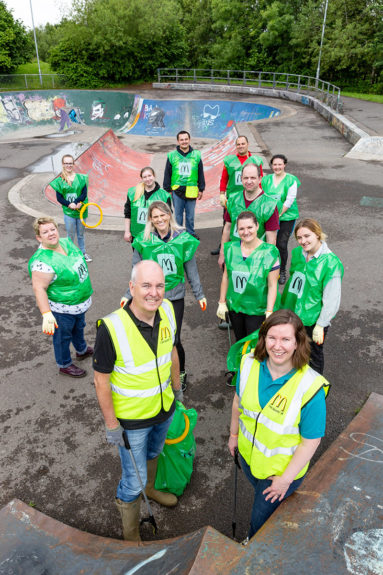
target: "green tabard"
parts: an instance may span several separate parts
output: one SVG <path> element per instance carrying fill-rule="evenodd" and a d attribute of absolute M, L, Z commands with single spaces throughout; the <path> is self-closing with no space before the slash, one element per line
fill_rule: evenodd
<path fill-rule="evenodd" d="M 239 242 L 228 242 L 224 244 L 225 261 L 228 277 L 228 288 L 226 298 L 228 309 L 236 312 L 240 312 L 250 315 L 262 315 L 266 312 L 268 289 L 268 275 L 274 265 L 279 259 L 279 250 L 273 245 L 264 242 L 259 246 L 244 260 Z M 278 309 L 276 304 L 274 309 Z"/>
<path fill-rule="evenodd" d="M 228 181 L 226 189 L 226 194 L 227 198 L 233 193 L 243 190 L 243 187 L 241 178 L 242 174 L 242 170 L 244 166 L 250 164 L 254 164 L 258 166 L 263 164 L 263 160 L 258 156 L 253 155 L 248 157 L 242 165 L 237 155 L 229 155 L 224 158 L 224 165 L 227 171 L 228 175 Z"/>
<path fill-rule="evenodd" d="M 201 152 L 194 149 L 185 156 L 184 156 L 177 151 L 179 150 L 174 150 L 168 153 L 168 158 L 172 167 L 171 182 L 172 191 L 181 186 L 186 186 L 185 197 L 190 199 L 197 198 L 198 194 L 198 166 L 201 159 Z"/>
<path fill-rule="evenodd" d="M 50 185 L 55 191 L 60 193 L 69 203 L 73 202 L 80 196 L 85 184 L 88 188 L 88 175 L 77 173 L 76 174 L 71 186 L 60 176 L 51 182 Z M 80 215 L 79 214 L 80 210 L 73 210 L 65 206 L 62 206 L 64 214 L 76 219 L 79 219 Z M 88 209 L 86 209 L 83 215 L 83 219 L 86 219 L 88 215 Z M 88 203 L 88 197 L 86 197 L 83 203 Z"/>
<path fill-rule="evenodd" d="M 273 214 L 277 203 L 277 199 L 263 194 L 259 196 L 246 208 L 244 196 L 244 192 L 240 191 L 232 194 L 229 198 L 227 204 L 227 209 L 231 219 L 230 238 L 231 241 L 239 238 L 237 230 L 237 225 L 236 221 L 239 214 L 243 211 L 250 211 L 254 213 L 259 224 L 257 235 L 261 240 L 265 234 L 265 224 Z"/>
<path fill-rule="evenodd" d="M 64 238 L 59 240 L 60 244 L 67 254 L 66 256 L 49 249 L 45 249 L 39 248 L 30 259 L 28 263 L 29 274 L 32 275 L 31 268 L 34 261 L 40 261 L 50 266 L 54 271 L 56 278 L 49 286 L 47 290 L 48 299 L 52 301 L 63 304 L 72 305 L 80 304 L 89 298 L 93 292 L 86 263 L 83 254 L 73 243 L 69 238 Z"/>
<path fill-rule="evenodd" d="M 274 186 L 273 174 L 266 175 L 262 179 L 262 188 L 267 196 L 277 197 L 278 201 L 277 205 L 279 214 L 282 212 L 284 201 L 285 203 L 287 197 L 289 188 L 296 182 L 298 188 L 302 184 L 297 177 L 287 172 L 285 176 L 277 187 Z M 295 198 L 292 205 L 288 208 L 284 214 L 279 216 L 280 221 L 289 221 L 297 219 L 299 217 L 299 213 L 296 198 Z"/>
<path fill-rule="evenodd" d="M 166 242 L 162 241 L 156 234 L 151 234 L 149 241 L 144 239 L 141 233 L 134 241 L 132 245 L 140 254 L 143 260 L 151 260 L 155 261 L 162 267 L 165 278 L 165 293 L 173 289 L 180 283 L 185 283 L 184 263 L 192 259 L 200 242 L 185 231 Z"/>
<path fill-rule="evenodd" d="M 144 193 L 138 200 L 134 201 L 135 191 L 136 193 L 136 187 L 131 187 L 128 191 L 127 197 L 129 198 L 131 205 L 131 219 L 130 230 L 133 237 L 137 237 L 144 230 L 147 220 L 148 209 L 151 203 L 155 201 L 162 201 L 166 203 L 171 198 L 170 194 L 161 188 L 160 188 L 153 193 L 146 202 Z"/>
<path fill-rule="evenodd" d="M 343 277 L 344 270 L 340 259 L 332 252 L 323 254 L 306 262 L 302 248 L 299 246 L 292 250 L 292 256 L 289 279 L 285 287 L 282 295 L 281 308 L 293 310 L 300 318 L 305 326 L 311 326 L 315 324 L 321 312 L 323 291 L 326 285 L 330 279 L 336 276 Z"/>

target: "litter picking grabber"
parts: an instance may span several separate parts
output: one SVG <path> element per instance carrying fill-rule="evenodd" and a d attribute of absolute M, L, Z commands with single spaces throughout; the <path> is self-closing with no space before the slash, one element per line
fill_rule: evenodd
<path fill-rule="evenodd" d="M 228 313 L 226 313 L 225 316 L 226 321 L 228 328 L 227 327 L 228 331 L 229 347 L 230 349 L 232 344 L 231 339 L 230 322 L 230 318 Z"/>
<path fill-rule="evenodd" d="M 125 447 L 128 451 L 136 474 L 140 485 L 141 491 L 145 501 L 147 508 L 149 516 L 145 518 L 141 519 L 141 524 L 148 522 L 152 525 L 154 534 L 158 531 L 156 522 L 144 488 L 134 457 L 126 432 L 124 430 L 123 436 Z"/>
<path fill-rule="evenodd" d="M 237 497 L 237 493 L 238 473 L 238 469 L 241 469 L 238 456 L 239 454 L 237 446 L 234 450 L 234 461 L 235 465 L 234 480 L 234 490 L 233 507 L 232 530 L 233 535 L 233 539 L 235 539 L 236 527 L 236 519 Z"/>

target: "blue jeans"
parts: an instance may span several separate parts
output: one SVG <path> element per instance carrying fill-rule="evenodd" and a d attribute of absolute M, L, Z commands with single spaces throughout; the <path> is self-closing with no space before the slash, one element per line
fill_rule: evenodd
<path fill-rule="evenodd" d="M 67 234 L 67 238 L 68 236 L 75 244 L 75 237 L 77 232 L 78 244 L 79 248 L 84 255 L 86 252 L 85 245 L 85 241 L 84 234 L 85 228 L 80 219 L 78 218 L 74 218 L 65 214 L 64 215 L 64 222 Z"/>
<path fill-rule="evenodd" d="M 249 466 L 240 454 L 239 456 L 240 464 L 245 475 L 254 488 L 254 498 L 251 517 L 250 527 L 248 533 L 249 540 L 257 532 L 272 514 L 286 498 L 292 494 L 300 485 L 304 478 L 304 476 L 292 482 L 282 501 L 277 500 L 273 503 L 264 499 L 267 495 L 263 495 L 264 490 L 272 484 L 271 480 L 267 479 L 257 479 L 252 474 Z"/>
<path fill-rule="evenodd" d="M 85 319 L 85 313 L 75 315 L 62 313 L 52 312 L 59 327 L 55 331 L 53 335 L 53 344 L 55 357 L 57 365 L 61 368 L 65 368 L 72 364 L 70 349 L 70 343 L 72 342 L 77 353 L 81 354 L 85 353 L 87 346 L 84 336 L 84 329 L 86 324 Z"/>
<path fill-rule="evenodd" d="M 165 422 L 142 429 L 128 430 L 124 430 L 128 437 L 138 471 L 140 475 L 143 486 L 145 487 L 147 480 L 147 461 L 155 458 L 160 455 L 163 449 L 168 429 L 173 418 L 173 414 Z M 141 487 L 128 450 L 124 447 L 119 446 L 119 450 L 122 468 L 122 477 L 117 488 L 117 498 L 123 501 L 128 502 L 135 501 L 141 492 Z"/>
<path fill-rule="evenodd" d="M 193 235 L 195 234 L 194 227 L 194 221 L 196 201 L 195 199 L 184 199 L 180 197 L 173 191 L 172 196 L 174 209 L 176 221 L 178 225 L 183 226 L 183 215 L 185 211 L 186 227 L 186 231 Z"/>

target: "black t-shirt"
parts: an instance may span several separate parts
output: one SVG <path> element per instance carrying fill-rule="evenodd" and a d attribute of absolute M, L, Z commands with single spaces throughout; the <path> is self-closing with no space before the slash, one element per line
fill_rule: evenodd
<path fill-rule="evenodd" d="M 97 330 L 96 340 L 93 357 L 93 367 L 95 371 L 107 374 L 113 371 L 116 358 L 116 354 L 113 343 L 106 325 L 102 321 Z M 123 307 L 133 321 L 153 353 L 156 354 L 158 341 L 159 327 L 161 319 L 159 311 L 157 310 L 155 317 L 153 326 L 142 321 L 137 318 L 130 309 L 130 301 Z M 174 400 L 168 412 L 164 410 L 161 401 L 161 408 L 156 416 L 143 420 L 127 420 L 118 418 L 121 424 L 124 429 L 140 429 L 162 423 L 168 419 L 173 413 L 175 409 L 175 402 Z"/>

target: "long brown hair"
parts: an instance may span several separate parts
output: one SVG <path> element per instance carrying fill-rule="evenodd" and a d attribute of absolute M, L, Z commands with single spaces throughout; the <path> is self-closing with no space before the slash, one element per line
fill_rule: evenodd
<path fill-rule="evenodd" d="M 327 235 L 323 231 L 321 226 L 318 221 L 312 218 L 306 218 L 300 221 L 296 224 L 294 232 L 296 240 L 297 238 L 297 233 L 299 229 L 304 227 L 308 229 L 316 235 L 320 241 L 324 242 L 327 238 Z"/>
<path fill-rule="evenodd" d="M 309 362 L 310 356 L 310 343 L 306 331 L 300 318 L 292 311 L 288 309 L 281 309 L 271 314 L 263 323 L 259 331 L 259 338 L 254 352 L 254 356 L 258 361 L 262 361 L 268 357 L 266 349 L 266 337 L 269 330 L 273 327 L 279 325 L 289 324 L 293 325 L 297 346 L 292 357 L 292 361 L 294 369 L 300 369 Z"/>

